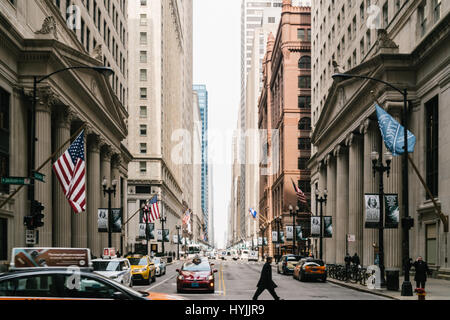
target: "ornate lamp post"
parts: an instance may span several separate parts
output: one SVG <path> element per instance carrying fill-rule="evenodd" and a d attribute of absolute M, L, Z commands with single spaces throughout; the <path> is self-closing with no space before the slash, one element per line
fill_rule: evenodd
<path fill-rule="evenodd" d="M 295 222 L 299 208 L 297 205 L 295 208 L 295 212 L 294 210 L 292 206 L 293 205 L 289 205 L 289 211 L 291 216 L 292 214 L 293 220 L 293 244 L 292 253 L 295 254 L 296 254 L 296 227 Z"/>
<path fill-rule="evenodd" d="M 319 248 L 320 255 L 319 257 L 321 261 L 323 258 L 323 203 L 327 204 L 326 203 L 327 199 L 327 190 L 326 188 L 323 192 L 323 196 L 319 197 L 320 193 L 320 192 L 317 188 L 316 191 L 316 217 L 318 208 L 317 203 L 320 203 L 320 241 Z"/>
<path fill-rule="evenodd" d="M 103 188 L 103 192 L 104 198 L 108 193 L 108 248 L 112 248 L 112 219 L 111 212 L 112 214 L 111 207 L 111 194 L 116 195 L 116 190 L 117 180 L 114 179 L 112 182 L 112 189 L 111 187 L 107 187 L 107 181 L 104 177 L 102 184 Z"/>

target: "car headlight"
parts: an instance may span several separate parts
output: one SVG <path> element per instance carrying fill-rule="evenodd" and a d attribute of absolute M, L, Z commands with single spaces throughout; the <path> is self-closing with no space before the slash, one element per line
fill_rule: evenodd
<path fill-rule="evenodd" d="M 111 275 L 110 278 L 112 279 L 116 279 L 120 276 L 116 275 Z"/>
<path fill-rule="evenodd" d="M 178 280 L 184 280 L 184 276 L 180 275 L 178 276 Z"/>
<path fill-rule="evenodd" d="M 138 269 L 135 270 L 138 272 L 144 272 L 148 269 L 145 267 L 144 268 Z"/>
<path fill-rule="evenodd" d="M 208 278 L 209 281 L 213 280 L 214 278 L 211 274 Z"/>

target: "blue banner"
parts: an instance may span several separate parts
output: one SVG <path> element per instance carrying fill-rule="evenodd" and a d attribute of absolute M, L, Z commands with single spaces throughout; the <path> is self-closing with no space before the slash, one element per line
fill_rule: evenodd
<path fill-rule="evenodd" d="M 399 124 L 394 118 L 377 104 L 375 104 L 378 121 L 380 130 L 386 147 L 392 154 L 394 156 L 402 155 L 404 151 L 404 127 Z M 407 135 L 408 143 L 407 147 L 408 149 L 408 153 L 412 153 L 416 142 L 416 138 L 408 129 Z"/>

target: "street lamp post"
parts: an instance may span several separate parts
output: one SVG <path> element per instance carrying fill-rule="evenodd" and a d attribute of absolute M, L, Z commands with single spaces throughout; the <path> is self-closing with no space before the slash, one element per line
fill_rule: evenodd
<path fill-rule="evenodd" d="M 316 217 L 317 215 L 317 210 L 318 208 L 317 203 L 320 203 L 320 242 L 319 246 L 320 254 L 320 260 L 324 259 L 323 258 L 323 203 L 327 204 L 326 203 L 327 199 L 327 189 L 324 190 L 323 195 L 322 197 L 319 197 L 320 192 L 317 188 L 316 191 Z"/>
<path fill-rule="evenodd" d="M 177 260 L 180 260 L 179 253 L 179 241 L 180 243 L 179 231 L 181 227 L 177 225 L 176 224 L 177 234 Z"/>
<path fill-rule="evenodd" d="M 296 254 L 296 227 L 295 222 L 299 208 L 297 205 L 294 212 L 294 210 L 292 206 L 293 205 L 289 205 L 290 216 L 291 214 L 293 218 L 293 242 L 292 253 L 295 254 Z"/>
<path fill-rule="evenodd" d="M 402 218 L 403 238 L 402 246 L 403 248 L 403 263 L 405 275 L 401 293 L 402 296 L 413 296 L 409 272 L 410 268 L 409 259 L 409 229 L 412 228 L 414 221 L 409 215 L 409 203 L 408 166 L 408 118 L 407 120 L 408 112 L 408 92 L 406 88 L 402 90 L 391 84 L 383 80 L 365 76 L 338 73 L 331 76 L 334 79 L 345 79 L 356 78 L 378 82 L 386 85 L 398 92 L 403 96 L 403 104 L 402 125 L 404 129 L 404 149 L 402 165 L 402 187 L 403 207 L 404 217 Z"/>
<path fill-rule="evenodd" d="M 37 84 L 38 84 L 54 75 L 54 74 L 73 69 L 89 69 L 94 70 L 106 76 L 114 75 L 114 72 L 111 68 L 102 66 L 96 66 L 92 67 L 88 66 L 72 66 L 74 67 L 69 67 L 58 70 L 40 78 L 36 76 L 33 77 L 33 95 L 31 115 L 30 128 L 30 154 L 31 158 L 30 169 L 30 173 L 29 196 L 30 204 L 34 203 L 35 198 L 34 181 L 34 172 L 36 165 L 36 146 L 35 144 L 37 140 L 36 135 L 36 113 L 37 91 Z M 31 212 L 31 215 L 34 215 L 34 212 Z M 33 206 L 31 210 L 34 210 Z"/>
<path fill-rule="evenodd" d="M 375 151 L 371 152 L 371 158 L 373 166 L 373 173 L 374 179 L 377 171 L 380 175 L 379 186 L 379 203 L 380 207 L 379 232 L 379 265 L 381 276 L 380 283 L 381 287 L 385 287 L 385 276 L 384 269 L 385 271 L 384 260 L 384 227 L 383 223 L 384 219 L 384 190 L 383 175 L 385 171 L 388 178 L 390 171 L 392 158 L 392 154 L 389 152 L 385 152 L 386 161 L 386 165 L 383 165 L 382 155 Z"/>
<path fill-rule="evenodd" d="M 108 193 L 108 248 L 112 248 L 112 219 L 111 212 L 112 214 L 111 205 L 111 194 L 116 195 L 116 190 L 117 180 L 113 180 L 112 183 L 112 189 L 111 187 L 107 187 L 107 181 L 104 177 L 102 184 L 103 188 L 103 192 L 104 198 Z"/>
<path fill-rule="evenodd" d="M 277 263 L 280 259 L 281 255 L 281 243 L 280 228 L 281 220 L 282 220 L 281 216 L 279 216 L 275 219 L 277 226 L 277 243 L 278 247 L 277 254 Z"/>
<path fill-rule="evenodd" d="M 165 241 L 164 236 L 164 223 L 165 223 L 167 218 L 161 216 L 160 219 L 162 231 L 162 254 L 164 257 L 165 253 L 165 249 L 164 245 Z"/>

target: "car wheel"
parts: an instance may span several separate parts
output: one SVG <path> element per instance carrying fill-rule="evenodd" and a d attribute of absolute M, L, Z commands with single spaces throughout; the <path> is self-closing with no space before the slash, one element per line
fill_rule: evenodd
<path fill-rule="evenodd" d="M 155 274 L 152 278 L 152 282 L 156 282 L 156 277 Z"/>
<path fill-rule="evenodd" d="M 130 288 L 132 288 L 134 284 L 132 278 L 130 281 Z"/>
<path fill-rule="evenodd" d="M 322 277 L 322 281 L 325 282 L 327 281 L 325 276 L 323 279 Z"/>
<path fill-rule="evenodd" d="M 304 276 L 302 272 L 300 272 L 299 275 L 299 280 L 303 282 L 304 280 Z"/>
<path fill-rule="evenodd" d="M 145 282 L 146 285 L 149 285 L 151 283 L 151 279 L 152 281 L 150 274 L 149 277 Z"/>

